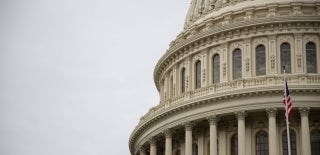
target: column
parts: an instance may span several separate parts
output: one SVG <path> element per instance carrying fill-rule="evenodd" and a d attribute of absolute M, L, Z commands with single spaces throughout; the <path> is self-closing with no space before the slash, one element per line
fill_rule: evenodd
<path fill-rule="evenodd" d="M 146 150 L 144 146 L 140 146 L 140 151 L 139 155 L 146 155 Z"/>
<path fill-rule="evenodd" d="M 245 117 L 246 115 L 245 111 L 237 111 L 239 112 L 235 112 L 235 114 L 238 120 L 238 155 L 245 155 Z"/>
<path fill-rule="evenodd" d="M 165 137 L 165 155 L 172 155 L 172 133 L 170 129 L 166 129 L 164 133 Z"/>
<path fill-rule="evenodd" d="M 149 140 L 150 146 L 150 155 L 156 155 L 157 153 L 156 139 L 153 137 Z"/>
<path fill-rule="evenodd" d="M 217 155 L 217 124 L 218 118 L 215 116 L 211 116 L 210 118 L 209 116 L 210 132 L 210 155 Z"/>
<path fill-rule="evenodd" d="M 277 109 L 275 108 L 270 108 L 266 109 L 266 110 L 268 114 L 269 126 L 269 155 L 276 155 L 277 153 L 278 148 L 276 147 L 278 147 L 277 143 L 276 126 L 276 117 Z"/>
<path fill-rule="evenodd" d="M 218 145 L 219 149 L 218 148 L 219 152 L 218 154 L 221 155 L 226 155 L 227 153 L 227 123 L 225 122 L 221 122 L 219 125 L 219 135 L 218 133 L 219 141 L 219 147 Z"/>
<path fill-rule="evenodd" d="M 188 122 L 184 124 L 185 128 L 185 155 L 192 155 L 192 124 L 189 122 Z"/>
<path fill-rule="evenodd" d="M 310 136 L 309 123 L 308 116 L 310 108 L 308 107 L 301 107 L 300 109 L 299 107 L 301 118 L 301 127 L 302 135 L 301 133 L 302 149 L 302 155 L 310 155 L 311 153 Z"/>
<path fill-rule="evenodd" d="M 199 130 L 197 134 L 198 138 L 198 144 L 197 142 L 198 146 L 198 155 L 204 155 L 205 148 L 203 147 L 205 147 L 204 134 L 204 130 Z"/>

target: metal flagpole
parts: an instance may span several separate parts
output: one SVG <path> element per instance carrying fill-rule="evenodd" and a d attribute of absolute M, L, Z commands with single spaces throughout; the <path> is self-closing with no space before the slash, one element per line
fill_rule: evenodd
<path fill-rule="evenodd" d="M 283 66 L 284 76 L 284 84 L 285 88 L 284 86 L 285 101 L 285 113 L 286 119 L 287 135 L 287 139 L 288 151 L 288 155 L 291 155 L 291 149 L 290 138 L 289 123 L 288 113 L 287 100 L 287 86 L 286 79 L 285 70 L 285 66 Z"/>

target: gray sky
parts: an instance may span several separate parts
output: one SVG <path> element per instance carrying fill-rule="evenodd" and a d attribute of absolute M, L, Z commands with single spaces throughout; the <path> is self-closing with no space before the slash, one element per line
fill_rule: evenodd
<path fill-rule="evenodd" d="M 147 112 L 149 108 L 159 103 L 159 98 L 153 82 L 153 70 L 156 63 L 168 47 L 169 43 L 182 31 L 184 21 L 190 0 L 75 0 L 0 0 L 0 7 L 0 155 L 122 155 L 129 154 L 128 143 L 128 138 L 141 116 Z"/>

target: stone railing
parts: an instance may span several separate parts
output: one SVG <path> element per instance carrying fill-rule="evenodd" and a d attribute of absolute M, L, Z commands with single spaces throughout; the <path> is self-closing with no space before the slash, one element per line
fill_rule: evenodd
<path fill-rule="evenodd" d="M 150 109 L 140 120 L 139 125 L 141 125 L 151 119 L 155 116 L 167 110 L 171 109 L 180 105 L 184 104 L 184 102 L 191 99 L 195 99 L 209 95 L 220 93 L 218 94 L 229 94 L 229 92 L 239 90 L 243 90 L 253 88 L 259 88 L 277 86 L 283 86 L 283 76 L 263 76 L 254 78 L 237 80 L 223 83 L 215 84 L 184 93 L 179 96 L 174 97 L 164 101 L 161 101 L 160 104 Z M 320 90 L 320 75 L 308 75 L 304 74 L 302 75 L 291 75 L 287 76 L 287 80 L 290 85 L 294 86 L 305 85 L 313 86 Z"/>

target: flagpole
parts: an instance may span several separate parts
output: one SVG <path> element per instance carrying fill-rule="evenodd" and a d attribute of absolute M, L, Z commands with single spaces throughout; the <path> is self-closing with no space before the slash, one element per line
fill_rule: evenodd
<path fill-rule="evenodd" d="M 287 135 L 287 139 L 288 151 L 288 155 L 291 155 L 291 149 L 290 138 L 289 123 L 288 113 L 287 98 L 286 93 L 287 95 L 287 88 L 286 77 L 285 70 L 285 66 L 283 66 L 284 78 L 284 84 L 285 88 L 284 86 L 285 101 L 285 113 L 286 119 Z"/>

